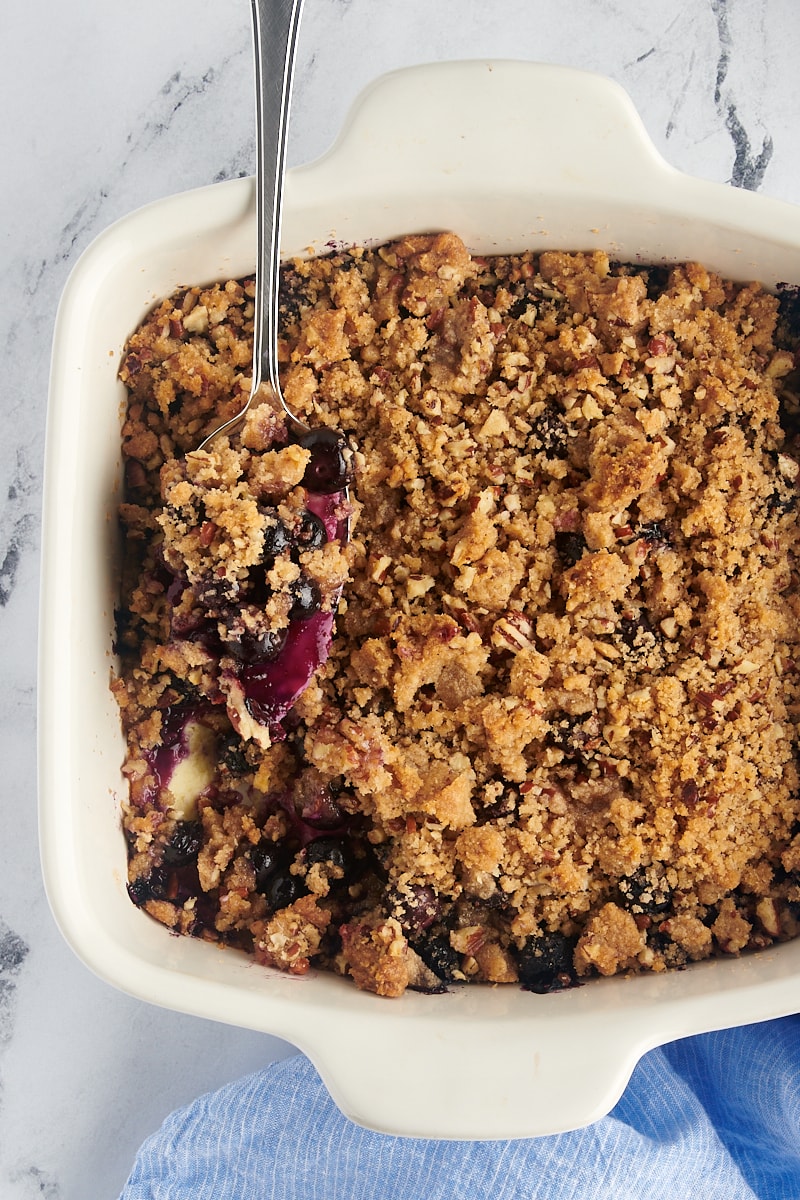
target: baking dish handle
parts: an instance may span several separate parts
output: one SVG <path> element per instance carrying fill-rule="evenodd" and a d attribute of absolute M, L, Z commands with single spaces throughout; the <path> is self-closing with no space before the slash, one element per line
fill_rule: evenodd
<path fill-rule="evenodd" d="M 548 192 L 627 196 L 635 172 L 637 196 L 651 187 L 655 195 L 673 170 L 657 152 L 629 96 L 617 83 L 598 74 L 537 63 L 503 60 L 494 62 L 474 60 L 424 65 L 401 69 L 379 78 L 357 98 L 334 149 L 309 168 L 319 172 L 335 154 L 335 184 L 350 175 L 343 167 L 348 162 L 360 182 L 367 163 L 376 188 L 385 192 L 387 176 L 402 192 L 436 183 L 444 191 L 471 178 L 476 189 L 493 191 L 497 196 L 538 187 Z M 497 115 L 494 121 L 486 121 L 486 111 Z"/>
<path fill-rule="evenodd" d="M 497 1004 L 507 1012 L 494 1029 L 491 1018 L 492 996 L 473 1022 L 459 1020 L 470 998 L 451 995 L 444 998 L 456 1011 L 440 1010 L 435 1016 L 419 1011 L 412 1023 L 379 1012 L 377 1020 L 364 1011 L 347 1036 L 349 1017 L 340 1012 L 339 1036 L 315 1047 L 304 1046 L 338 1106 L 352 1121 L 380 1132 L 411 1137 L 468 1140 L 493 1140 L 558 1134 L 587 1125 L 605 1116 L 621 1096 L 642 1053 L 658 1042 L 647 1031 L 645 1015 L 637 1011 L 630 1022 L 604 1023 L 591 1013 L 580 1025 L 559 1015 L 558 997 L 522 997 L 534 1006 L 527 1021 L 522 1016 L 522 1004 Z"/>

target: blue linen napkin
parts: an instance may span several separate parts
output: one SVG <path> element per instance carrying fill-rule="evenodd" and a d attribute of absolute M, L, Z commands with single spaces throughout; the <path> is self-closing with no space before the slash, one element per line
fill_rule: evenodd
<path fill-rule="evenodd" d="M 311 1063 L 300 1054 L 206 1095 L 171 1115 L 141 1149 L 120 1200 L 483 1200 L 754 1200 L 800 1200 L 800 1017 L 789 1018 L 685 1039 L 648 1053 L 639 1063 L 621 1100 L 607 1117 L 582 1130 L 540 1138 L 510 1141 L 468 1142 L 404 1139 L 371 1132 L 351 1123 L 337 1110 Z"/>

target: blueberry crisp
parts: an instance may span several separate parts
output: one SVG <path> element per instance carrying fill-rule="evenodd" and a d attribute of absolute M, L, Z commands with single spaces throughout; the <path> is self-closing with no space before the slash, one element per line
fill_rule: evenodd
<path fill-rule="evenodd" d="M 243 406 L 252 368 L 253 279 L 183 289 L 159 305 L 129 339 L 120 373 L 129 395 L 122 439 L 127 483 L 120 513 L 125 542 L 115 690 L 126 739 L 128 890 L 133 902 L 173 931 L 240 949 L 270 968 L 332 971 L 383 997 L 477 981 L 550 993 L 598 975 L 679 968 L 694 960 L 747 952 L 800 934 L 798 475 L 800 471 L 800 321 L 794 292 L 726 281 L 695 262 L 655 268 L 614 263 L 602 252 L 473 256 L 453 233 L 436 233 L 283 265 L 279 349 L 286 402 L 317 433 L 297 441 L 264 391 L 239 432 L 196 452 L 205 435 Z"/>

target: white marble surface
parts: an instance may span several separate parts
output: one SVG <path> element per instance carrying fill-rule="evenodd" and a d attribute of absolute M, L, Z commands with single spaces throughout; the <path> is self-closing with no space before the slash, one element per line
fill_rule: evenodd
<path fill-rule="evenodd" d="M 139 1143 L 173 1107 L 293 1050 L 283 1042 L 147 1007 L 97 981 L 66 947 L 52 921 L 40 879 L 36 822 L 35 699 L 38 532 L 50 338 L 58 297 L 77 256 L 105 226 L 137 206 L 172 192 L 253 171 L 252 74 L 248 1 L 140 0 L 135 5 L 29 0 L 4 6 L 2 97 L 2 294 L 0 334 L 3 361 L 0 514 L 0 630 L 2 634 L 0 905 L 0 1195 L 6 1200 L 107 1200 L 118 1195 Z M 796 84 L 800 47 L 800 12 L 793 0 L 489 0 L 307 0 L 302 30 L 289 152 L 290 162 L 305 162 L 326 150 L 358 90 L 381 72 L 406 64 L 449 58 L 521 58 L 566 64 L 610 74 L 630 92 L 658 149 L 675 167 L 800 204 L 800 101 Z"/>

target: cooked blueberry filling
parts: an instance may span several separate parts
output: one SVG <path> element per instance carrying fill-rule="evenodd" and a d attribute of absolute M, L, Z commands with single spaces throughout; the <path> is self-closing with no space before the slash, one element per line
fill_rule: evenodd
<path fill-rule="evenodd" d="M 433 888 L 419 885 L 410 885 L 390 898 L 390 911 L 396 916 L 404 930 L 412 937 L 422 934 L 428 928 L 441 916 L 442 905 Z"/>
<path fill-rule="evenodd" d="M 552 408 L 546 408 L 540 415 L 533 420 L 530 437 L 532 447 L 543 451 L 546 455 L 557 458 L 565 458 L 567 454 L 568 440 L 568 428 L 561 414 Z"/>
<path fill-rule="evenodd" d="M 293 544 L 293 540 L 291 532 L 273 510 L 268 510 L 268 521 L 265 529 L 263 553 L 265 559 L 273 559 L 289 550 Z"/>
<path fill-rule="evenodd" d="M 249 716 L 272 730 L 272 736 L 282 738 L 281 722 L 327 657 L 333 626 L 332 614 L 323 612 L 323 595 L 318 581 L 304 571 L 284 583 L 282 563 L 294 562 L 301 553 L 320 551 L 331 539 L 346 540 L 345 494 L 339 489 L 326 493 L 327 482 L 347 475 L 342 439 L 325 429 L 307 437 L 317 454 L 312 481 L 318 491 L 307 496 L 307 504 L 291 526 L 274 507 L 263 508 L 262 559 L 237 579 L 205 575 L 190 587 L 185 579 L 170 571 L 167 598 L 172 607 L 170 619 L 174 637 L 201 641 L 210 651 L 234 660 L 232 673 L 240 682 Z M 287 597 L 286 625 L 269 625 L 269 604 L 280 603 L 281 589 Z"/>
<path fill-rule="evenodd" d="M 190 750 L 187 734 L 187 728 L 190 722 L 201 720 L 208 707 L 190 701 L 165 707 L 160 713 L 161 731 L 159 744 L 143 753 L 153 778 L 154 788 L 145 791 L 140 801 L 141 804 L 156 802 L 159 789 L 169 787 L 176 767 L 187 758 Z"/>
<path fill-rule="evenodd" d="M 154 867 L 146 876 L 141 876 L 127 885 L 128 894 L 137 907 L 141 907 L 149 901 L 161 899 L 166 896 L 169 886 L 169 875 L 165 868 Z"/>
<path fill-rule="evenodd" d="M 652 915 L 665 912 L 670 909 L 672 902 L 672 892 L 662 872 L 652 865 L 640 868 L 631 875 L 621 878 L 618 885 L 622 906 L 632 913 L 637 914 Z"/>
<path fill-rule="evenodd" d="M 225 651 L 241 662 L 251 664 L 275 659 L 280 652 L 286 639 L 286 632 L 282 630 L 266 630 L 258 634 L 243 631 L 239 636 L 232 635 L 225 639 L 224 644 Z"/>
<path fill-rule="evenodd" d="M 289 626 L 285 642 L 275 658 L 243 666 L 239 672 L 248 711 L 258 721 L 274 730 L 287 714 L 327 656 L 333 624 L 333 614 L 316 611 L 303 619 L 293 620 Z"/>
<path fill-rule="evenodd" d="M 310 510 L 306 509 L 301 514 L 299 523 L 294 535 L 294 545 L 299 551 L 320 549 L 328 540 L 328 534 L 323 520 Z"/>
<path fill-rule="evenodd" d="M 451 982 L 460 974 L 461 966 L 461 956 L 451 945 L 448 932 L 415 938 L 411 943 L 412 947 L 430 970 L 443 982 Z"/>
<path fill-rule="evenodd" d="M 332 867 L 342 872 L 342 877 L 352 870 L 354 864 L 352 851 L 348 842 L 341 838 L 320 837 L 310 842 L 305 849 L 305 860 L 308 866 L 316 864 L 328 864 Z"/>
<path fill-rule="evenodd" d="M 555 545 L 558 556 L 564 568 L 568 569 L 578 563 L 586 550 L 586 542 L 584 536 L 578 533 L 567 531 L 558 531 L 555 535 Z"/>
<path fill-rule="evenodd" d="M 255 872 L 255 886 L 257 891 L 266 895 L 272 879 L 275 874 L 286 862 L 286 854 L 274 844 L 260 844 L 251 850 L 249 856 Z"/>
<path fill-rule="evenodd" d="M 327 495 L 343 491 L 350 480 L 350 471 L 346 443 L 340 434 L 330 429 L 317 429 L 301 438 L 300 444 L 312 453 L 302 483 L 310 492 Z"/>
<path fill-rule="evenodd" d="M 174 867 L 183 867 L 196 860 L 203 841 L 204 834 L 201 821 L 187 821 L 179 823 L 172 837 L 165 847 L 163 860 L 166 865 Z"/>
<path fill-rule="evenodd" d="M 526 990 L 542 994 L 561 990 L 574 986 L 577 980 L 573 964 L 575 941 L 559 933 L 552 933 L 528 939 L 516 955 L 520 984 Z"/>
<path fill-rule="evenodd" d="M 310 578 L 302 576 L 292 585 L 291 594 L 293 602 L 289 612 L 290 620 L 305 621 L 318 612 L 321 604 L 321 596 L 318 585 Z"/>
<path fill-rule="evenodd" d="M 268 877 L 264 890 L 264 894 L 271 909 L 277 911 L 292 905 L 298 898 L 307 892 L 301 879 L 296 875 L 291 874 L 287 869 L 279 869 Z"/>

